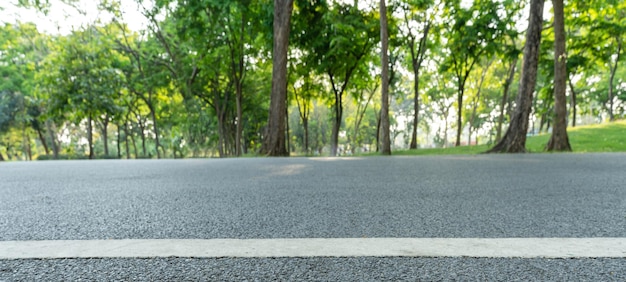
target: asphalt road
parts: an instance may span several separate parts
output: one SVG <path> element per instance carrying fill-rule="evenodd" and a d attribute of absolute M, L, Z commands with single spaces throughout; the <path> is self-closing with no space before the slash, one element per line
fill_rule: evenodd
<path fill-rule="evenodd" d="M 626 237 L 626 154 L 526 154 L 435 157 L 412 157 L 248 159 L 216 159 L 0 163 L 0 241 L 49 240 L 143 239 L 373 238 L 382 237 L 447 238 Z M 0 281 L 39 280 L 269 280 L 448 280 L 626 280 L 626 259 L 497 259 L 475 258 L 302 258 L 296 259 L 214 258 L 0 260 Z"/>

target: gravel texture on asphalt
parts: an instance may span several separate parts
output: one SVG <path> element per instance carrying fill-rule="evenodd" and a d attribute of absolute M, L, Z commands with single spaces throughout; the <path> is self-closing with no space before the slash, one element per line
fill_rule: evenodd
<path fill-rule="evenodd" d="M 626 154 L 527 154 L 432 157 L 193 159 L 181 160 L 124 160 L 0 163 L 0 240 L 150 239 L 277 238 L 439 237 L 454 238 L 553 237 L 626 237 Z"/>
<path fill-rule="evenodd" d="M 193 281 L 469 281 L 626 281 L 626 260 L 622 259 L 493 259 L 471 258 L 317 258 L 235 259 L 231 258 L 213 259 L 196 259 L 169 258 L 165 259 L 75 259 L 53 260 L 0 260 L 0 281 Z"/>

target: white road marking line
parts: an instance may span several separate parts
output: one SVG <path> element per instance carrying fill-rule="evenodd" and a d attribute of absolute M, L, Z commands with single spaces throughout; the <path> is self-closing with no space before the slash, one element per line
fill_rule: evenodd
<path fill-rule="evenodd" d="M 156 239 L 88 240 L 13 241 L 0 241 L 0 259 L 42 259 L 65 258 L 144 258 L 167 257 L 192 257 L 205 258 L 238 257 L 263 258 L 274 257 L 470 257 L 493 258 L 593 258 L 597 257 L 626 258 L 626 238 L 333 238 L 329 239 L 319 238 L 303 238 L 297 239 Z"/>

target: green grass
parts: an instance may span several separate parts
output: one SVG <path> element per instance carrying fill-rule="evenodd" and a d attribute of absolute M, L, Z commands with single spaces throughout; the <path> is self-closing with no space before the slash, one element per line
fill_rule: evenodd
<path fill-rule="evenodd" d="M 597 152 L 626 152 L 626 120 L 595 125 L 583 126 L 572 128 L 568 128 L 568 134 L 572 148 L 574 153 Z M 486 151 L 491 147 L 487 145 L 480 145 L 476 146 L 467 146 L 446 148 L 393 151 L 393 155 L 448 155 L 471 154 L 478 154 Z M 550 137 L 549 133 L 530 137 L 527 140 L 526 146 L 529 151 L 535 153 L 544 152 L 544 148 Z"/>

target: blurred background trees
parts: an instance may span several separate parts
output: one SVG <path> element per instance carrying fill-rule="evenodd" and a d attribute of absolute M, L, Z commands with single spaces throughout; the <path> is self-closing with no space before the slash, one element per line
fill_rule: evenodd
<path fill-rule="evenodd" d="M 0 24 L 0 160 L 23 160 L 63 158 L 163 158 L 240 156 L 259 153 L 267 134 L 272 83 L 273 1 L 239 0 L 152 1 L 99 0 L 85 7 L 83 1 L 18 1 L 20 7 L 2 3 L 4 15 Z M 515 108 L 528 20 L 529 1 L 497 0 L 387 0 L 388 47 L 389 121 L 391 149 L 398 149 L 495 144 L 504 136 Z M 294 0 L 290 27 L 285 125 L 285 145 L 291 155 L 344 155 L 377 151 L 381 129 L 381 51 L 379 1 Z M 590 1 L 568 0 L 563 1 L 565 44 L 565 96 L 555 104 L 555 37 L 552 1 L 545 2 L 540 57 L 527 134 L 550 132 L 564 121 L 556 119 L 555 105 L 569 127 L 624 118 L 626 105 L 626 68 L 623 64 L 626 5 L 621 1 Z M 11 16 L 10 11 L 30 11 L 45 19 L 54 20 L 54 9 L 63 6 L 68 15 L 93 15 L 70 26 L 62 26 L 72 19 L 58 20 L 59 29 L 46 28 L 38 19 Z"/>

